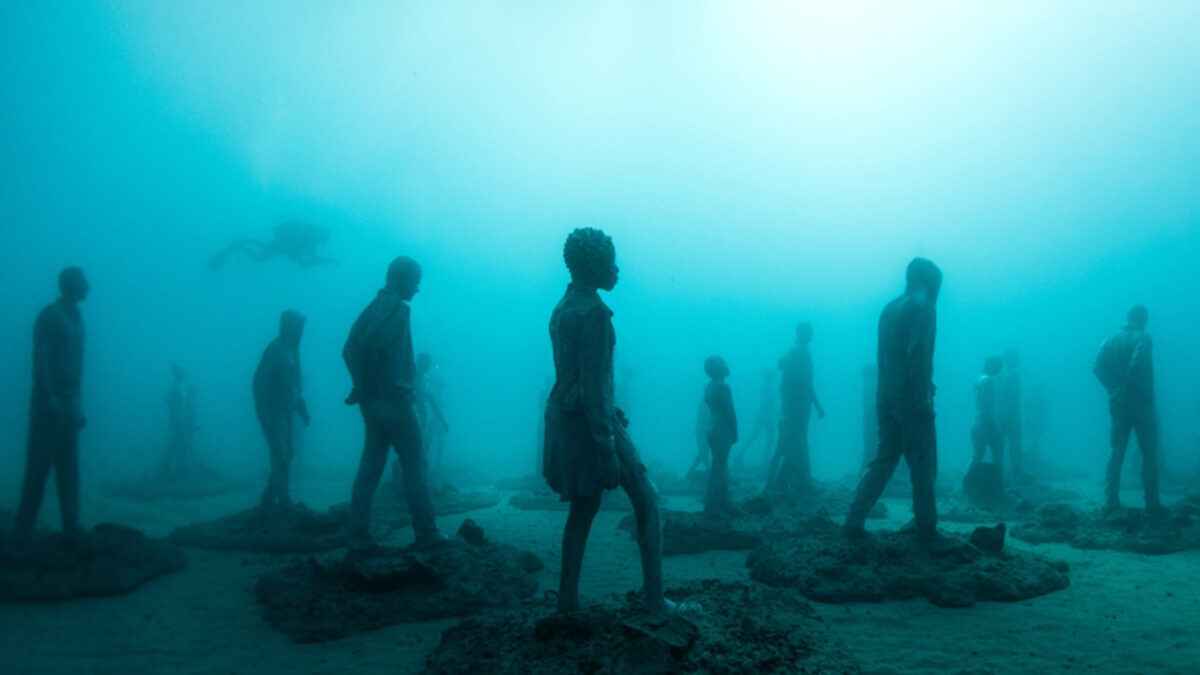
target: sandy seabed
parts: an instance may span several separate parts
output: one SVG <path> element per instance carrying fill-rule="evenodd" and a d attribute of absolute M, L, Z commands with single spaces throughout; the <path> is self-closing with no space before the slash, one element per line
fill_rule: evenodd
<path fill-rule="evenodd" d="M 940 609 L 923 600 L 814 607 L 862 664 L 865 673 L 1196 673 L 1200 667 L 1200 551 L 1154 556 L 1074 549 L 1063 544 L 1032 546 L 1010 539 L 1009 546 L 1032 549 L 1070 562 L 1071 587 L 1044 597 L 1012 604 L 984 602 L 968 609 Z M 0 670 L 6 673 L 157 673 L 419 672 L 443 630 L 457 620 L 399 625 L 338 641 L 311 645 L 298 645 L 266 624 L 252 592 L 256 576 L 285 564 L 289 557 L 190 550 L 190 565 L 180 573 L 153 580 L 129 595 L 46 605 L 0 605 Z M 565 513 L 523 511 L 507 505 L 508 491 L 500 505 L 438 520 L 452 534 L 466 516 L 480 523 L 489 539 L 535 551 L 547 565 L 538 575 L 539 593 L 556 587 L 560 537 Z M 117 521 L 161 538 L 176 526 L 231 513 L 256 502 L 257 490 L 250 490 L 200 501 L 159 503 L 151 506 L 85 493 L 86 522 Z M 585 563 L 582 593 L 592 597 L 641 587 L 636 544 L 616 526 L 624 513 L 603 510 L 596 519 Z M 668 586 L 701 579 L 747 580 L 746 552 L 718 551 L 667 558 Z M 347 498 L 351 476 L 297 479 L 293 495 L 320 511 Z M 868 528 L 897 527 L 912 514 L 904 500 L 888 500 L 889 520 L 869 522 Z M 405 545 L 412 537 L 406 527 L 392 534 L 386 544 Z M 693 508 L 693 498 L 672 498 L 671 508 Z M 1087 484 L 1072 487 L 1094 498 L 1099 490 Z M 42 522 L 53 524 L 58 515 L 48 507 Z M 944 523 L 947 530 L 969 531 L 972 526 Z M 1138 504 L 1137 495 L 1130 491 L 1125 503 Z"/>

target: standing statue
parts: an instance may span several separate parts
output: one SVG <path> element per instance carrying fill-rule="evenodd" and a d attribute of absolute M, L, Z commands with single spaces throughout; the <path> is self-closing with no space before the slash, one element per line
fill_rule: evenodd
<path fill-rule="evenodd" d="M 983 461 L 987 448 L 991 449 L 994 463 L 1001 477 L 999 484 L 1003 485 L 1003 471 L 1004 439 L 998 412 L 998 381 L 1002 376 L 1005 360 L 998 356 L 991 356 L 986 359 L 982 373 L 977 379 L 974 386 L 976 415 L 971 431 L 973 450 L 972 465 Z"/>
<path fill-rule="evenodd" d="M 704 515 L 711 519 L 732 515 L 743 515 L 743 511 L 730 500 L 728 481 L 728 462 L 731 449 L 738 439 L 737 419 L 730 386 L 724 381 L 731 373 L 724 359 L 719 356 L 710 356 L 704 363 L 704 371 L 711 379 L 706 389 L 705 399 L 712 420 L 707 439 L 711 449 L 711 463 L 704 505 Z"/>
<path fill-rule="evenodd" d="M 292 219 L 276 226 L 273 231 L 273 238 L 268 241 L 252 239 L 237 239 L 213 257 L 209 264 L 209 269 L 215 271 L 234 253 L 242 253 L 254 262 L 259 263 L 283 256 L 302 267 L 306 268 L 322 264 L 338 264 L 335 260 L 318 256 L 318 249 L 326 243 L 330 237 L 330 228 Z"/>
<path fill-rule="evenodd" d="M 749 449 L 756 444 L 759 439 L 764 439 L 765 451 L 761 464 L 766 465 L 776 444 L 779 415 L 777 408 L 777 391 L 775 381 L 774 371 L 768 369 L 763 372 L 763 378 L 759 394 L 759 404 L 753 428 L 748 439 L 743 443 L 736 462 L 739 466 L 743 466 Z"/>
<path fill-rule="evenodd" d="M 864 524 L 869 511 L 878 500 L 903 456 L 910 468 L 917 538 L 926 544 L 939 542 L 934 486 L 937 469 L 937 446 L 934 413 L 933 357 L 937 322 L 936 305 L 943 275 L 934 263 L 925 258 L 914 258 L 906 269 L 906 291 L 887 305 L 881 314 L 878 327 L 878 388 L 876 400 L 880 442 L 876 454 L 859 483 L 843 528 L 847 535 L 857 537 L 865 535 Z"/>
<path fill-rule="evenodd" d="M 288 310 L 281 313 L 278 336 L 265 348 L 253 378 L 253 392 L 257 417 L 269 450 L 270 472 L 268 484 L 261 497 L 259 508 L 265 515 L 274 510 L 286 510 L 292 506 L 290 495 L 290 471 L 294 453 L 294 419 L 297 414 L 306 427 L 310 422 L 310 416 L 301 391 L 301 370 L 299 348 L 305 324 L 305 317 L 297 311 Z"/>
<path fill-rule="evenodd" d="M 178 363 L 172 363 L 170 367 L 172 375 L 172 381 L 165 400 L 168 413 L 169 430 L 167 443 L 159 474 L 168 479 L 184 477 L 190 471 L 192 459 L 192 447 L 195 431 L 194 396 L 190 401 L 192 405 L 189 415 L 189 397 L 185 371 Z"/>
<path fill-rule="evenodd" d="M 612 239 L 596 228 L 579 228 L 567 236 L 563 255 L 572 280 L 552 314 L 550 324 L 556 379 L 546 407 L 546 435 L 544 475 L 550 487 L 571 505 L 563 537 L 561 574 L 557 608 L 560 613 L 578 611 L 580 573 L 590 527 L 600 507 L 602 492 L 622 486 L 633 504 L 644 580 L 644 607 L 648 614 L 670 613 L 674 605 L 663 595 L 662 566 L 662 529 L 655 488 L 625 428 L 624 417 L 614 404 L 613 379 L 613 352 L 615 344 L 612 313 L 598 295 L 598 290 L 610 291 L 619 280 Z"/>
<path fill-rule="evenodd" d="M 412 517 L 416 548 L 428 547 L 444 540 L 436 524 L 429 494 L 426 459 L 416 401 L 417 369 L 414 361 L 409 303 L 418 291 L 422 274 L 420 266 L 410 257 L 398 257 L 388 266 L 385 286 L 354 321 L 343 350 L 343 357 L 354 386 L 345 403 L 359 405 L 365 428 L 365 440 L 359 467 L 353 484 L 348 529 L 348 545 L 351 557 L 363 557 L 380 548 L 369 532 L 372 503 L 388 458 L 389 449 L 395 449 L 401 467 L 403 491 Z"/>
<path fill-rule="evenodd" d="M 772 460 L 767 484 L 769 488 L 780 491 L 793 487 L 802 492 L 810 491 L 813 486 L 809 448 L 808 433 L 812 410 L 817 410 L 818 419 L 825 419 L 825 412 L 814 389 L 813 363 L 809 347 L 813 337 L 812 324 L 805 322 L 796 325 L 796 343 L 788 353 L 780 359 L 778 367 L 781 372 L 780 394 L 782 409 L 777 450 Z"/>
<path fill-rule="evenodd" d="M 25 545 L 31 539 L 49 473 L 54 470 L 61 513 L 63 535 L 74 540 L 84 535 L 80 522 L 78 437 L 86 423 L 81 404 L 81 382 L 83 363 L 85 332 L 78 304 L 87 297 L 90 287 L 82 270 L 77 267 L 67 267 L 58 276 L 59 298 L 39 312 L 34 325 L 33 378 L 25 471 L 21 497 L 15 521 L 14 538 L 18 545 Z"/>
<path fill-rule="evenodd" d="M 1103 343 L 1092 370 L 1108 393 L 1111 422 L 1111 456 L 1107 467 L 1105 489 L 1106 509 L 1115 510 L 1121 507 L 1119 494 L 1122 467 L 1131 432 L 1136 434 L 1142 457 L 1142 479 L 1146 510 L 1157 514 L 1162 511 L 1159 494 L 1157 431 L 1151 337 L 1145 330 L 1148 320 L 1148 309 L 1142 305 L 1136 305 L 1129 310 L 1126 325 Z"/>
<path fill-rule="evenodd" d="M 686 480 L 690 482 L 697 479 L 701 471 L 711 472 L 711 465 L 710 456 L 711 450 L 708 440 L 708 435 L 712 427 L 712 416 L 705 395 L 702 395 L 697 410 L 693 431 L 696 449 L 696 454 L 686 474 Z"/>
<path fill-rule="evenodd" d="M 996 417 L 1002 442 L 1006 447 L 1004 451 L 1008 456 L 1013 481 L 1025 481 L 1022 418 L 1021 402 L 1022 402 L 1020 374 L 1018 370 L 1020 365 L 1020 355 L 1016 349 L 1007 349 L 1003 357 L 1004 369 L 996 381 Z"/>

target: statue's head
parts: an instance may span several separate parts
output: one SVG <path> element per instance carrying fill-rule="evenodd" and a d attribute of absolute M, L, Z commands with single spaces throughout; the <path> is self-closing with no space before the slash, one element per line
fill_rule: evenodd
<path fill-rule="evenodd" d="M 415 363 L 417 374 L 422 375 L 426 374 L 433 368 L 433 359 L 430 354 L 423 352 L 416 357 Z"/>
<path fill-rule="evenodd" d="M 942 281 L 942 272 L 933 262 L 925 258 L 917 257 L 910 262 L 906 270 L 907 292 L 923 291 L 931 302 L 936 302 Z"/>
<path fill-rule="evenodd" d="M 813 336 L 813 328 L 811 323 L 807 322 L 800 322 L 795 326 L 795 331 L 797 342 L 801 344 L 807 344 L 811 343 Z"/>
<path fill-rule="evenodd" d="M 722 356 L 715 355 L 707 358 L 704 363 L 704 371 L 709 377 L 714 379 L 727 377 L 731 374 L 728 366 Z"/>
<path fill-rule="evenodd" d="M 89 292 L 90 287 L 81 268 L 72 266 L 63 269 L 58 276 L 58 284 L 61 296 L 67 301 L 76 302 L 84 300 Z"/>
<path fill-rule="evenodd" d="M 1148 322 L 1148 310 L 1144 305 L 1138 304 L 1129 309 L 1127 317 L 1127 322 L 1130 327 L 1140 330 L 1144 329 Z"/>
<path fill-rule="evenodd" d="M 422 272 L 418 263 L 410 257 L 401 256 L 391 262 L 387 271 L 386 288 L 396 293 L 407 302 L 417 293 L 422 276 Z"/>
<path fill-rule="evenodd" d="M 306 320 L 302 314 L 294 310 L 286 310 L 281 314 L 279 326 L 279 336 L 282 342 L 287 346 L 291 348 L 298 348 L 303 332 Z"/>
<path fill-rule="evenodd" d="M 1003 358 L 1005 363 L 1010 370 L 1015 370 L 1020 366 L 1021 360 L 1019 352 L 1014 348 L 1010 348 L 1004 352 Z"/>
<path fill-rule="evenodd" d="M 986 375 L 993 376 L 999 375 L 1002 371 L 1005 363 L 1003 358 L 999 356 L 994 355 L 988 357 L 985 361 L 983 370 Z"/>
<path fill-rule="evenodd" d="M 615 248 L 610 237 L 601 230 L 594 228 L 576 228 L 568 237 L 564 246 L 564 260 L 574 282 L 597 289 L 612 290 L 617 283 L 619 271 L 615 261 Z"/>

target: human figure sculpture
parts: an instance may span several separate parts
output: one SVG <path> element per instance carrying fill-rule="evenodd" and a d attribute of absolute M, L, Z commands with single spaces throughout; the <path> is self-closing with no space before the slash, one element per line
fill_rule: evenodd
<path fill-rule="evenodd" d="M 194 407 L 191 415 L 188 414 L 189 397 L 185 370 L 177 363 L 171 363 L 172 381 L 165 400 L 168 413 L 168 438 L 160 472 L 163 477 L 174 478 L 186 475 L 190 469 L 191 457 L 190 443 L 194 436 Z"/>
<path fill-rule="evenodd" d="M 1003 456 L 1006 449 L 998 413 L 999 380 L 1002 376 L 1005 361 L 999 355 L 986 358 L 982 374 L 976 380 L 974 386 L 976 415 L 971 431 L 973 450 L 973 464 L 983 462 L 987 449 L 991 449 L 994 462 L 1003 480 Z"/>
<path fill-rule="evenodd" d="M 813 363 L 809 347 L 813 336 L 811 323 L 803 322 L 796 326 L 796 344 L 780 359 L 778 367 L 781 372 L 780 391 L 782 415 L 780 421 L 777 447 L 769 473 L 768 487 L 778 491 L 794 488 L 802 492 L 810 491 L 813 486 L 809 448 L 808 433 L 812 410 L 816 410 L 819 419 L 825 419 L 825 412 L 816 393 L 813 382 Z"/>
<path fill-rule="evenodd" d="M 365 425 L 364 447 L 352 490 L 348 534 L 350 557 L 364 557 L 380 548 L 369 532 L 372 503 L 388 458 L 389 449 L 394 449 L 401 467 L 403 492 L 412 518 L 416 548 L 428 547 L 444 540 L 435 521 L 429 494 L 427 466 L 416 399 L 417 373 L 413 352 L 409 303 L 418 291 L 422 275 L 421 268 L 411 257 L 398 257 L 388 266 L 385 285 L 354 322 L 343 349 L 343 357 L 354 387 L 345 403 L 359 406 Z"/>
<path fill-rule="evenodd" d="M 772 451 L 776 444 L 779 417 L 777 408 L 778 400 L 774 371 L 769 369 L 764 371 L 759 393 L 759 405 L 752 430 L 750 436 L 742 443 L 736 463 L 740 466 L 744 465 L 745 459 L 750 448 L 756 445 L 761 438 L 766 449 L 761 464 L 765 465 L 769 461 Z"/>
<path fill-rule="evenodd" d="M 338 264 L 334 259 L 319 257 L 318 249 L 328 241 L 331 233 L 329 228 L 294 219 L 276 226 L 273 231 L 273 238 L 268 241 L 252 239 L 236 239 L 213 257 L 209 264 L 209 269 L 216 271 L 233 253 L 241 253 L 254 262 L 260 263 L 282 256 L 305 268 L 323 264 Z"/>
<path fill-rule="evenodd" d="M 63 534 L 71 540 L 83 537 L 80 518 L 78 441 L 80 431 L 86 423 L 81 404 L 81 382 L 83 363 L 85 332 L 78 304 L 87 297 L 90 287 L 82 270 L 77 267 L 67 267 L 58 276 L 59 298 L 39 312 L 34 324 L 33 379 L 23 487 L 15 521 L 14 536 L 19 546 L 30 540 L 44 494 L 45 482 L 53 468 L 60 505 Z"/>
<path fill-rule="evenodd" d="M 650 615 L 670 612 L 673 606 L 663 595 L 662 566 L 662 529 L 656 491 L 628 434 L 613 398 L 613 351 L 616 339 L 611 320 L 612 313 L 598 295 L 598 290 L 611 290 L 619 280 L 612 239 L 596 228 L 579 228 L 570 233 L 564 247 L 564 259 L 573 279 L 551 315 L 550 326 L 556 377 L 546 408 L 545 477 L 550 488 L 571 504 L 563 536 L 562 563 L 557 609 L 561 614 L 578 610 L 580 574 L 590 527 L 598 511 L 603 492 L 621 486 L 629 496 L 634 510 L 644 583 L 644 608 Z"/>
<path fill-rule="evenodd" d="M 1001 435 L 1001 441 L 1005 447 L 1003 451 L 1008 457 L 1013 480 L 1022 481 L 1026 479 L 1023 463 L 1024 459 L 1022 413 L 1021 407 L 1022 395 L 1021 380 L 1019 371 L 1020 355 L 1016 349 L 1007 349 L 1003 356 L 1004 369 L 996 381 L 996 408 L 998 428 Z"/>
<path fill-rule="evenodd" d="M 712 519 L 730 515 L 741 515 L 741 510 L 730 499 L 728 481 L 728 464 L 730 451 L 738 439 L 737 419 L 730 387 L 724 380 L 730 375 L 729 367 L 721 356 L 710 356 L 704 363 L 705 374 L 712 378 L 706 389 L 705 401 L 710 413 L 711 425 L 706 437 L 712 452 L 704 508 L 705 516 Z"/>
<path fill-rule="evenodd" d="M 440 467 L 445 447 L 445 436 L 450 428 L 443 411 L 440 392 L 441 384 L 436 378 L 434 371 L 436 367 L 432 357 L 427 353 L 421 353 L 416 358 L 417 386 L 416 398 L 419 418 L 422 424 L 423 436 L 427 455 L 433 458 L 433 467 Z"/>
<path fill-rule="evenodd" d="M 259 508 L 265 514 L 275 510 L 285 510 L 291 507 L 290 488 L 290 471 L 295 449 L 295 417 L 298 416 L 307 427 L 311 420 L 301 389 L 301 368 L 299 348 L 306 320 L 302 314 L 293 310 L 286 310 L 280 315 L 278 336 L 270 342 L 264 350 L 253 378 L 253 389 L 256 414 L 269 450 L 270 472 L 268 484 L 261 497 Z"/>
<path fill-rule="evenodd" d="M 711 463 L 710 459 L 711 449 L 709 445 L 708 436 L 712 426 L 711 413 L 705 395 L 702 394 L 697 410 L 693 431 L 696 450 L 696 454 L 685 478 L 690 481 L 696 480 L 702 470 L 706 472 L 711 472 Z"/>
<path fill-rule="evenodd" d="M 877 451 L 879 439 L 879 423 L 876 408 L 876 402 L 878 383 L 878 366 L 873 363 L 862 366 L 862 377 L 861 401 L 862 405 L 862 430 L 863 452 L 860 470 L 865 470 Z"/>
<path fill-rule="evenodd" d="M 1122 467 L 1131 432 L 1136 434 L 1142 457 L 1142 481 L 1147 511 L 1160 513 L 1157 432 L 1151 336 L 1145 331 L 1149 313 L 1144 305 L 1136 305 L 1129 310 L 1126 325 L 1102 344 L 1092 371 L 1108 393 L 1111 422 L 1111 455 L 1107 467 L 1105 489 L 1106 508 L 1112 510 L 1121 508 L 1119 493 Z"/>
<path fill-rule="evenodd" d="M 936 304 L 942 280 L 942 272 L 929 259 L 915 258 L 907 267 L 905 292 L 886 306 L 879 319 L 877 356 L 878 370 L 877 411 L 880 439 L 876 454 L 860 481 L 844 525 L 845 534 L 854 537 L 863 536 L 866 516 L 881 495 L 903 456 L 910 468 L 917 539 L 927 543 L 940 542 L 934 491 L 937 467 L 937 447 L 934 412 L 933 356 L 937 323 Z"/>

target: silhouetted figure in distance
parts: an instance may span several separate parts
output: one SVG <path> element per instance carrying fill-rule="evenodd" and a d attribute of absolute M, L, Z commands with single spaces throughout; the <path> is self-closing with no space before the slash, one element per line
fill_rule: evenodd
<path fill-rule="evenodd" d="M 776 453 L 772 460 L 767 487 L 779 491 L 793 487 L 803 492 L 811 490 L 813 486 L 808 437 L 808 432 L 812 411 L 815 407 L 819 419 L 824 419 L 825 413 L 813 385 L 813 363 L 809 347 L 812 340 L 812 324 L 805 322 L 796 325 L 796 343 L 788 353 L 780 359 L 778 368 L 781 372 L 780 393 L 782 414 L 779 426 L 779 435 Z"/>
<path fill-rule="evenodd" d="M 551 315 L 550 330 L 556 377 L 546 408 L 546 435 L 544 475 L 550 488 L 571 504 L 563 536 L 562 563 L 557 609 L 561 613 L 579 610 L 578 587 L 586 543 L 604 491 L 621 486 L 629 496 L 634 509 L 644 583 L 644 607 L 649 614 L 667 613 L 674 607 L 663 595 L 662 568 L 662 531 L 656 491 L 614 405 L 613 376 L 613 352 L 615 344 L 612 313 L 598 295 L 598 290 L 611 290 L 619 280 L 612 240 L 599 229 L 580 227 L 567 236 L 563 257 L 573 279 Z"/>
<path fill-rule="evenodd" d="M 918 539 L 931 543 L 939 541 L 934 486 L 937 468 L 937 447 L 934 413 L 933 357 L 937 322 L 936 305 L 943 274 L 933 262 L 923 258 L 914 258 L 907 267 L 905 292 L 886 306 L 879 319 L 877 358 L 878 368 L 877 414 L 879 421 L 879 447 L 859 484 L 844 525 L 845 532 L 851 536 L 863 536 L 866 516 L 879 498 L 902 457 L 909 464 L 913 491 L 913 506 Z"/>
<path fill-rule="evenodd" d="M 217 270 L 229 256 L 235 253 L 241 253 L 254 262 L 259 263 L 283 256 L 304 268 L 322 264 L 338 264 L 335 260 L 318 256 L 318 249 L 326 243 L 330 236 L 330 229 L 303 221 L 293 219 L 276 226 L 273 231 L 273 238 L 269 241 L 250 239 L 237 239 L 232 242 L 209 262 L 209 270 Z"/>
<path fill-rule="evenodd" d="M 695 480 L 702 469 L 707 472 L 711 471 L 710 459 L 711 449 L 709 445 L 708 436 L 712 426 L 711 413 L 705 395 L 701 395 L 693 430 L 696 447 L 696 454 L 686 476 L 687 481 Z"/>
<path fill-rule="evenodd" d="M 170 365 L 172 376 L 172 382 L 167 394 L 165 402 L 167 407 L 169 428 L 167 445 L 163 459 L 160 474 L 166 478 L 176 478 L 186 475 L 190 469 L 192 459 L 191 446 L 195 431 L 194 396 L 191 400 L 192 410 L 190 416 L 188 411 L 189 399 L 185 371 L 177 362 Z"/>
<path fill-rule="evenodd" d="M 774 372 L 768 369 L 763 372 L 763 380 L 760 388 L 759 405 L 751 434 L 742 445 L 736 462 L 739 466 L 743 465 L 750 448 L 755 445 L 760 438 L 764 439 L 766 448 L 762 464 L 766 464 L 776 444 L 779 417 L 777 408 L 778 400 Z"/>
<path fill-rule="evenodd" d="M 441 467 L 445 444 L 445 435 L 450 429 L 442 409 L 439 388 L 439 383 L 435 381 L 434 370 L 435 366 L 432 356 L 427 353 L 420 353 L 416 360 L 416 398 L 418 414 L 427 456 L 432 458 L 433 467 Z"/>
<path fill-rule="evenodd" d="M 270 474 L 267 486 L 260 500 L 259 509 L 266 513 L 274 509 L 284 510 L 291 507 L 290 488 L 290 469 L 294 454 L 294 416 L 298 415 L 307 427 L 310 422 L 310 416 L 301 391 L 301 369 L 299 347 L 305 324 L 305 316 L 293 310 L 286 310 L 280 316 L 278 336 L 265 348 L 253 378 L 253 391 L 257 416 L 269 450 Z"/>
<path fill-rule="evenodd" d="M 982 462 L 988 447 L 992 452 L 993 460 L 1002 477 L 1004 472 L 1003 457 L 1005 449 L 1003 435 L 998 417 L 999 380 L 1002 376 L 1005 360 L 998 356 L 991 356 L 986 359 L 982 373 L 977 379 L 974 385 L 976 416 L 971 431 L 973 450 L 972 464 Z"/>
<path fill-rule="evenodd" d="M 14 537 L 18 545 L 24 545 L 31 537 L 44 494 L 44 487 L 50 471 L 54 470 L 61 513 L 63 535 L 76 540 L 84 535 L 80 525 L 78 437 L 86 422 L 81 403 L 81 386 L 85 333 L 78 304 L 87 297 L 90 288 L 82 269 L 70 266 L 61 271 L 58 278 L 60 297 L 38 313 L 34 326 L 33 376 L 25 471 L 21 497 L 15 521 Z"/>
<path fill-rule="evenodd" d="M 371 506 L 391 448 L 395 450 L 401 469 L 403 490 L 413 522 L 416 547 L 427 547 L 443 540 L 436 523 L 429 495 L 426 459 L 416 401 L 417 371 L 413 353 L 409 302 L 418 291 L 422 275 L 420 266 L 410 257 L 398 257 L 388 266 L 385 285 L 354 322 L 343 350 L 343 357 L 353 383 L 353 389 L 345 403 L 359 405 L 365 427 L 364 447 L 352 490 L 350 519 L 348 525 L 348 546 L 352 557 L 364 556 L 379 547 L 370 534 Z"/>
<path fill-rule="evenodd" d="M 704 363 L 705 373 L 712 379 L 706 388 L 705 401 L 710 412 L 711 424 L 707 436 L 711 451 L 711 461 L 703 513 L 709 518 L 716 518 L 727 515 L 741 515 L 741 510 L 730 500 L 728 482 L 728 462 L 731 449 L 738 439 L 737 419 L 730 387 L 725 381 L 731 372 L 723 357 L 711 355 Z"/>
<path fill-rule="evenodd" d="M 996 409 L 998 426 L 1012 472 L 1013 481 L 1025 481 L 1023 458 L 1023 434 L 1021 408 L 1021 383 L 1019 370 L 1020 356 L 1016 349 L 1007 349 L 1003 356 L 1004 368 L 996 382 Z"/>
<path fill-rule="evenodd" d="M 1092 371 L 1108 393 L 1111 422 L 1111 456 L 1107 466 L 1105 490 L 1106 510 L 1120 509 L 1119 495 L 1121 471 L 1131 432 L 1136 433 L 1142 457 L 1142 477 L 1146 510 L 1160 512 L 1157 436 L 1151 337 L 1145 330 L 1148 320 L 1148 310 L 1142 305 L 1136 305 L 1129 310 L 1126 325 L 1102 344 Z"/>

